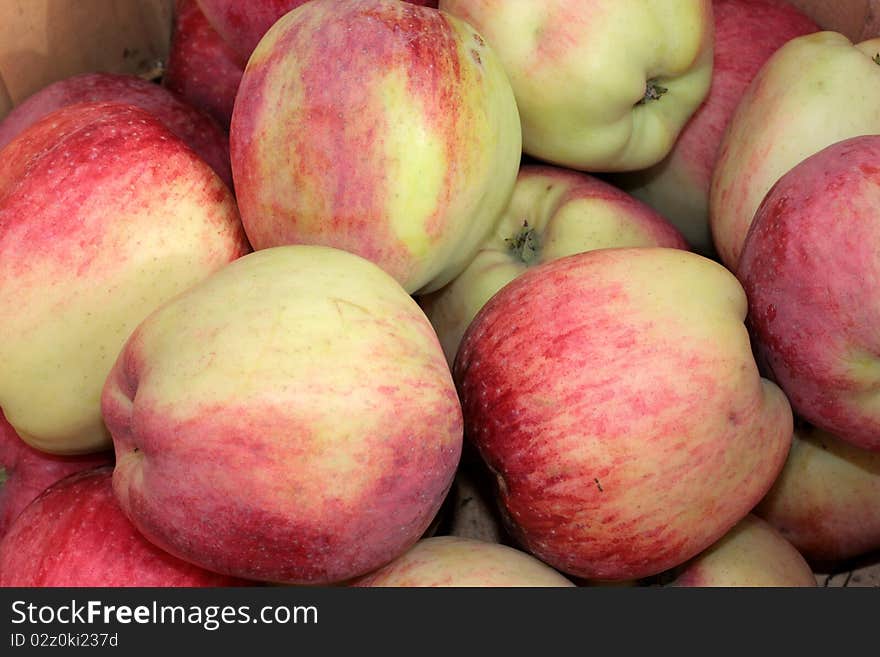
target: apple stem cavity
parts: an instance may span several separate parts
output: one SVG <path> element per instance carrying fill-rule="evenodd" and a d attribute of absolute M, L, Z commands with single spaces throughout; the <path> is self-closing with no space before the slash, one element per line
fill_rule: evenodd
<path fill-rule="evenodd" d="M 880 65 L 880 52 L 877 52 L 872 59 L 876 64 Z"/>
<path fill-rule="evenodd" d="M 521 229 L 514 237 L 505 239 L 509 250 L 514 258 L 528 266 L 534 263 L 540 257 L 540 242 L 539 237 L 534 228 L 529 226 L 528 221 L 524 221 Z"/>
<path fill-rule="evenodd" d="M 659 100 L 669 89 L 659 84 L 658 79 L 653 78 L 646 81 L 646 88 L 643 97 L 638 101 L 637 105 L 642 105 L 652 101 Z"/>

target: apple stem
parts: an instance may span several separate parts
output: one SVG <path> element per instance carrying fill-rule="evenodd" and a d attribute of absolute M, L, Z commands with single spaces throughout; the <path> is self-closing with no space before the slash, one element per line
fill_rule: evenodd
<path fill-rule="evenodd" d="M 529 227 L 528 221 L 524 221 L 521 229 L 514 237 L 505 239 L 510 251 L 516 259 L 527 265 L 531 265 L 540 256 L 540 243 L 538 235 L 533 228 Z"/>
<path fill-rule="evenodd" d="M 876 64 L 880 65 L 880 52 L 877 52 L 872 59 Z"/>
<path fill-rule="evenodd" d="M 656 78 L 652 78 L 647 81 L 644 96 L 636 103 L 639 105 L 645 104 L 650 101 L 654 101 L 660 99 L 668 90 L 668 88 L 661 86 Z"/>

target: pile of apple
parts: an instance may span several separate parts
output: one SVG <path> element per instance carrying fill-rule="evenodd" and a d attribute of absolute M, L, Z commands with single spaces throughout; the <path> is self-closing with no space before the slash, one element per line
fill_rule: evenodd
<path fill-rule="evenodd" d="M 18 105 L 0 124 L 0 586 L 217 586 L 266 584 L 380 586 L 580 586 L 610 583 L 692 586 L 815 586 L 815 569 L 872 554 L 880 543 L 880 39 L 857 43 L 819 27 L 785 0 L 442 0 L 438 3 L 389 0 L 179 0 L 168 63 L 160 82 L 96 72 L 57 81 Z M 492 541 L 445 520 L 460 480 L 472 476 L 493 484 L 485 515 L 500 518 Z"/>

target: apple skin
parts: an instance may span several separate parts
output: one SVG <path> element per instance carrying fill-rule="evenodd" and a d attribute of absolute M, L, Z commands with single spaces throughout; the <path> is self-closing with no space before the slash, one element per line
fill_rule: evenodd
<path fill-rule="evenodd" d="M 670 151 L 681 129 L 707 95 L 711 83 L 713 39 L 712 7 L 710 0 L 586 0 L 545 0 L 539 3 L 502 0 L 441 0 L 438 7 L 473 25 L 499 56 L 513 87 L 522 122 L 523 152 L 544 161 L 569 168 L 599 172 L 639 170 L 657 163 Z M 647 99 L 649 80 L 655 80 L 662 88 L 660 98 Z"/>
<path fill-rule="evenodd" d="M 696 252 L 711 257 L 716 256 L 709 225 L 709 189 L 719 147 L 726 127 L 748 85 L 766 61 L 778 48 L 791 39 L 820 30 L 816 24 L 785 0 L 713 0 L 715 39 L 712 82 L 707 98 L 686 124 L 669 154 L 662 162 L 643 170 L 614 176 L 612 181 L 626 191 L 652 206 L 677 226 Z"/>
<path fill-rule="evenodd" d="M 437 10 L 389 0 L 316 0 L 283 16 L 264 37 L 248 62 L 234 110 L 230 135 L 232 163 L 238 201 L 247 234 L 255 249 L 288 244 L 317 244 L 348 250 L 379 264 L 411 292 L 427 293 L 449 282 L 468 264 L 506 206 L 513 189 L 521 155 L 520 125 L 515 100 L 505 73 L 484 41 L 466 24 Z"/>
<path fill-rule="evenodd" d="M 601 249 L 569 256 L 529 270 L 500 290 L 483 308 L 465 333 L 454 367 L 468 437 L 498 481 L 498 501 L 513 538 L 529 552 L 568 575 L 591 580 L 627 580 L 652 576 L 685 562 L 715 542 L 748 513 L 767 492 L 784 464 L 792 436 L 792 413 L 782 390 L 759 375 L 744 322 L 748 301 L 732 273 L 707 258 L 679 249 L 639 247 Z"/>
<path fill-rule="evenodd" d="M 166 68 L 162 78 L 162 85 L 176 93 L 192 105 L 209 113 L 228 133 L 236 95 L 244 69 L 233 50 L 211 26 L 200 10 L 195 0 L 177 0 L 176 5 L 174 29 L 172 33 Z"/>
<path fill-rule="evenodd" d="M 208 587 L 249 585 L 244 581 L 204 570 L 165 553 L 143 538 L 121 511 L 112 489 L 113 467 L 107 466 L 82 471 L 66 477 L 46 490 L 23 511 L 0 542 L 0 587 Z"/>
<path fill-rule="evenodd" d="M 73 473 L 113 463 L 113 452 L 109 451 L 75 457 L 62 457 L 45 453 L 31 447 L 21 440 L 0 410 L 0 539 L 5 534 L 11 524 L 24 508 L 50 486 L 61 479 Z"/>
<path fill-rule="evenodd" d="M 817 581 L 811 568 L 801 553 L 768 523 L 750 513 L 719 541 L 679 569 L 675 579 L 668 585 L 675 587 L 817 587 Z"/>
<path fill-rule="evenodd" d="M 436 515 L 452 483 L 462 447 L 462 412 L 437 336 L 414 300 L 383 269 L 353 254 L 326 247 L 296 245 L 261 250 L 237 260 L 154 313 L 137 328 L 122 351 L 105 385 L 102 408 L 116 448 L 115 490 L 126 514 L 149 539 L 173 554 L 211 570 L 255 580 L 295 584 L 330 584 L 366 574 L 402 554 L 420 538 Z"/>
<path fill-rule="evenodd" d="M 796 413 L 805 420 L 862 449 L 880 451 L 880 411 L 874 397 L 880 340 L 874 329 L 880 322 L 880 264 L 875 256 L 880 250 L 880 214 L 877 210 L 880 193 L 880 169 L 875 165 L 880 154 L 880 135 L 864 135 L 834 143 L 793 167 L 774 185 L 757 210 L 742 253 L 738 273 L 749 299 L 749 323 L 759 361 L 786 393 Z"/>
<path fill-rule="evenodd" d="M 0 123 L 0 150 L 25 129 L 52 112 L 68 105 L 86 102 L 106 102 L 129 103 L 151 113 L 209 164 L 227 185 L 233 185 L 227 134 L 215 120 L 171 92 L 154 83 L 133 75 L 106 73 L 86 73 L 55 82 L 45 87 L 22 102 Z"/>
<path fill-rule="evenodd" d="M 111 443 L 101 417 L 100 396 L 104 381 L 129 333 L 153 308 L 250 250 L 230 190 L 207 164 L 151 114 L 131 105 L 86 102 L 59 109 L 32 125 L 4 148 L 0 164 L 0 298 L 6 311 L 0 317 L 0 406 L 20 437 L 34 448 L 57 454 L 79 454 L 107 449 Z"/>
<path fill-rule="evenodd" d="M 523 165 L 520 170 L 509 205 L 471 263 L 458 277 L 438 291 L 419 298 L 419 302 L 434 326 L 451 367 L 464 332 L 481 307 L 502 287 L 532 266 L 577 253 L 599 248 L 634 246 L 658 246 L 687 249 L 689 245 L 672 225 L 648 206 L 607 183 L 585 173 L 543 165 Z M 525 250 L 515 248 L 527 233 L 530 237 Z"/>
<path fill-rule="evenodd" d="M 845 561 L 880 550 L 880 508 L 876 502 L 880 497 L 880 453 L 859 449 L 816 427 L 804 425 L 795 427 L 793 444 L 785 466 L 771 490 L 754 510 L 755 514 L 769 522 L 812 563 L 831 563 Z"/>
<path fill-rule="evenodd" d="M 553 569 L 532 556 L 512 547 L 475 539 L 452 536 L 441 536 L 421 540 L 406 553 L 384 567 L 350 584 L 357 587 L 574 587 L 575 584 Z"/>
<path fill-rule="evenodd" d="M 763 198 L 780 177 L 805 158 L 836 142 L 860 135 L 880 133 L 880 67 L 871 59 L 880 49 L 880 39 L 853 44 L 840 33 L 824 31 L 791 39 L 772 55 L 748 86 L 729 123 L 721 144 L 712 179 L 709 199 L 710 227 L 718 256 L 727 267 L 736 273 L 742 248 L 750 225 Z"/>
<path fill-rule="evenodd" d="M 308 0 L 248 0 L 247 4 L 239 0 L 196 0 L 202 12 L 206 16 L 213 28 L 237 55 L 241 64 L 245 64 L 260 40 L 272 25 L 285 14 L 305 3 Z M 437 0 L 407 0 L 413 4 L 437 8 Z"/>

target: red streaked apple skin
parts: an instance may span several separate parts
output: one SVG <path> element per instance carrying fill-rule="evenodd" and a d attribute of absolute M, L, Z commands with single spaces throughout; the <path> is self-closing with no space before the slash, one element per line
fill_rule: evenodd
<path fill-rule="evenodd" d="M 207 587 L 248 585 L 247 582 L 201 569 L 165 553 L 143 538 L 122 512 L 112 490 L 112 466 L 83 471 L 69 476 L 50 487 L 24 510 L 0 542 L 0 587 Z"/>
<path fill-rule="evenodd" d="M 272 25 L 286 13 L 304 4 L 308 0 L 248 0 L 244 3 L 240 0 L 195 0 L 207 17 L 213 28 L 233 50 L 244 65 L 260 40 Z M 437 7 L 437 0 L 407 0 L 416 5 Z"/>
<path fill-rule="evenodd" d="M 0 410 L 0 471 L 3 475 L 0 484 L 0 539 L 4 535 L 11 524 L 26 506 L 51 485 L 73 473 L 113 463 L 113 451 L 105 451 L 93 454 L 70 457 L 57 456 L 34 449 L 21 440 Z"/>
<path fill-rule="evenodd" d="M 377 263 L 411 292 L 437 290 L 465 268 L 505 207 L 514 185 L 521 154 L 521 133 L 515 100 L 504 70 L 483 39 L 467 24 L 436 10 L 390 0 L 316 0 L 291 11 L 271 27 L 249 60 L 235 105 L 230 133 L 231 155 L 238 203 L 247 234 L 255 249 L 288 244 L 318 244 L 350 251 Z"/>
<path fill-rule="evenodd" d="M 153 314 L 134 331 L 106 382 L 102 408 L 116 448 L 115 490 L 126 514 L 149 539 L 175 555 L 215 571 L 262 581 L 324 585 L 347 580 L 384 565 L 414 544 L 431 524 L 451 485 L 463 443 L 461 411 L 451 376 L 435 333 L 413 299 L 383 270 L 354 254 L 324 247 L 288 246 L 262 250 L 241 258 Z"/>
<path fill-rule="evenodd" d="M 860 449 L 826 432 L 807 425 L 796 427 L 791 451 L 784 467 L 771 490 L 756 508 L 754 513 L 769 522 L 808 559 L 815 564 L 832 564 L 872 553 L 880 548 L 880 453 Z"/>
<path fill-rule="evenodd" d="M 862 449 L 880 450 L 880 406 L 875 395 L 880 372 L 880 336 L 875 329 L 880 323 L 880 262 L 876 256 L 880 249 L 880 173 L 880 136 L 866 135 L 837 142 L 798 164 L 777 182 L 760 205 L 746 239 L 738 271 L 749 300 L 749 320 L 758 353 L 773 378 L 785 391 L 795 411 L 809 422 Z"/>
<path fill-rule="evenodd" d="M 229 130 L 235 99 L 244 68 L 230 47 L 211 26 L 200 10 L 196 0 L 177 0 L 174 29 L 171 40 L 166 68 L 162 78 L 162 85 L 175 92 L 194 106 L 204 110 L 216 119 L 225 130 Z"/>
<path fill-rule="evenodd" d="M 232 186 L 232 176 L 227 135 L 215 120 L 163 87 L 133 75 L 105 73 L 86 73 L 61 80 L 47 86 L 20 103 L 0 124 L 0 150 L 25 129 L 55 110 L 74 104 L 88 102 L 107 102 L 128 103 L 151 113 L 209 164 L 227 185 Z"/>
<path fill-rule="evenodd" d="M 479 313 L 465 335 L 453 369 L 465 417 L 465 432 L 498 480 L 499 502 L 513 536 L 530 552 L 568 575 L 595 580 L 625 580 L 653 575 L 680 564 L 707 548 L 747 514 L 769 489 L 785 461 L 792 435 L 792 413 L 780 388 L 759 376 L 744 323 L 746 299 L 735 277 L 717 263 L 684 250 L 644 247 L 598 250 L 572 255 L 529 270 L 499 291 Z"/>
<path fill-rule="evenodd" d="M 771 525 L 753 514 L 749 514 L 719 541 L 695 558 L 680 568 L 671 586 L 680 587 L 816 587 L 817 583 L 814 573 L 802 554 Z"/>
<path fill-rule="evenodd" d="M 131 330 L 155 307 L 250 250 L 231 192 L 213 170 L 153 115 L 132 105 L 115 103 L 79 103 L 56 110 L 25 130 L 4 148 L 0 164 L 0 297 L 6 310 L 0 316 L 0 406 L 20 437 L 35 448 L 58 454 L 79 454 L 106 449 L 111 443 L 100 413 L 100 392 L 117 354 Z"/>

